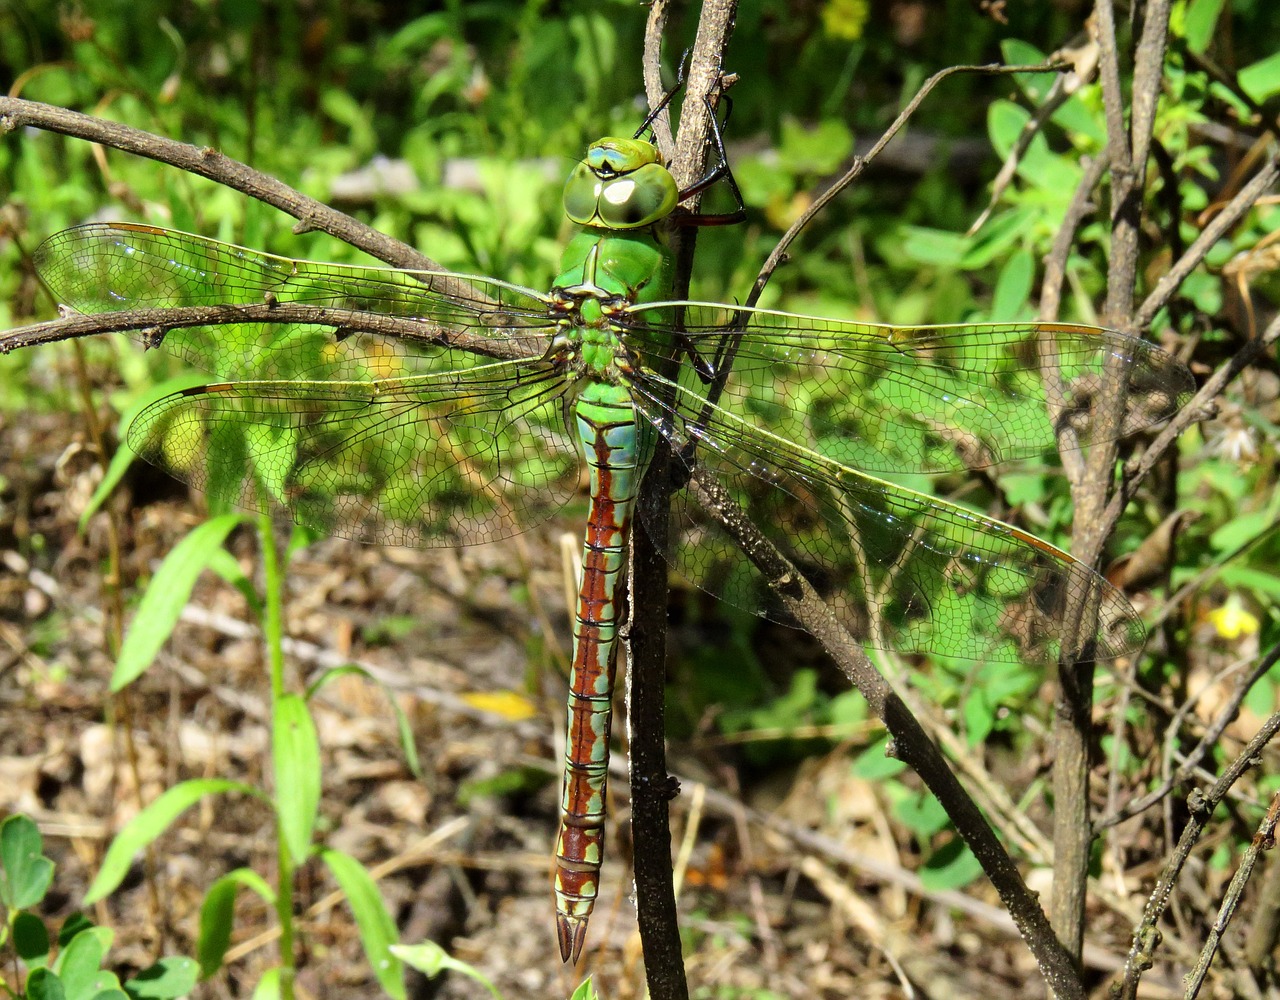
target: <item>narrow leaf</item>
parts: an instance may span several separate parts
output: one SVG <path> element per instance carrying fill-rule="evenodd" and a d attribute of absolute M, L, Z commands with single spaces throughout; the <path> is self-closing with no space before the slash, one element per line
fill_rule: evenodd
<path fill-rule="evenodd" d="M 421 779 L 422 773 L 411 726 L 392 688 L 360 666 L 353 664 L 349 664 L 327 670 L 308 686 L 305 696 L 309 703 L 316 693 L 326 684 L 341 677 L 354 674 L 363 678 L 378 686 L 385 694 L 395 715 L 401 747 L 406 759 L 407 765 L 414 776 Z"/>
<path fill-rule="evenodd" d="M 472 966 L 452 957 L 439 945 L 435 942 L 428 940 L 415 945 L 392 945 L 390 951 L 407 964 L 430 978 L 434 978 L 447 971 L 453 971 L 472 978 L 488 989 L 492 996 L 501 1000 L 501 994 L 488 978 Z"/>
<path fill-rule="evenodd" d="M 244 597 L 254 615 L 261 620 L 262 614 L 262 600 L 252 582 L 241 567 L 237 559 L 224 547 L 220 547 L 211 554 L 208 565 L 209 569 L 234 588 Z"/>
<path fill-rule="evenodd" d="M 120 691 L 148 668 L 170 634 L 188 600 L 197 579 L 233 528 L 245 520 L 246 514 L 225 514 L 201 524 L 186 536 L 165 559 L 148 587 L 124 641 L 111 682 L 111 691 Z"/>
<path fill-rule="evenodd" d="M 396 927 L 373 880 L 365 869 L 353 858 L 337 850 L 325 849 L 320 853 L 347 898 L 368 960 L 383 989 L 396 1000 L 404 1000 L 406 994 L 403 963 L 390 949 L 397 941 Z"/>
<path fill-rule="evenodd" d="M 597 1000 L 599 994 L 595 991 L 593 983 L 589 976 L 575 989 L 569 1000 Z"/>
<path fill-rule="evenodd" d="M 102 480 L 98 483 L 77 523 L 77 531 L 82 535 L 86 532 L 89 521 L 115 489 L 137 457 L 133 452 L 126 448 L 119 448 L 112 457 Z"/>
<path fill-rule="evenodd" d="M 157 838 L 179 815 L 206 795 L 235 792 L 261 797 L 261 792 L 245 784 L 225 779 L 198 779 L 181 783 L 165 792 L 129 822 L 110 845 L 98 874 L 89 888 L 83 901 L 84 905 L 91 905 L 115 890 L 126 875 L 134 856 Z"/>
<path fill-rule="evenodd" d="M 208 979 L 220 969 L 230 940 L 232 930 L 235 892 L 239 886 L 245 886 L 255 891 L 271 906 L 275 905 L 276 894 L 262 877 L 250 869 L 240 867 L 216 880 L 207 892 L 201 908 L 199 933 L 197 941 L 197 954 L 201 977 Z"/>
<path fill-rule="evenodd" d="M 266 970 L 258 982 L 252 995 L 252 1000 L 279 1000 L 281 993 L 279 979 L 280 972 L 279 968 L 274 967 Z"/>
<path fill-rule="evenodd" d="M 301 864 L 308 855 L 318 811 L 321 786 L 320 754 L 317 735 L 306 701 L 296 694 L 284 694 L 276 705 L 273 729 L 273 757 L 275 772 L 275 798 L 279 822 L 286 844 L 295 863 Z"/>

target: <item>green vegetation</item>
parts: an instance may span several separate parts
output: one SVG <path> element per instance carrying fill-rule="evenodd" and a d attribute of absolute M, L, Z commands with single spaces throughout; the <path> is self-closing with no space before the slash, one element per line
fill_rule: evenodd
<path fill-rule="evenodd" d="M 0 70 L 14 94 L 111 118 L 243 160 L 319 199 L 339 204 L 447 267 L 545 289 L 566 235 L 558 198 L 569 163 L 600 133 L 630 134 L 638 119 L 644 10 L 633 3 L 455 2 L 414 17 L 385 6 L 321 2 L 302 11 L 248 3 L 170 5 L 140 0 L 102 15 L 38 3 L 0 10 Z M 1035 319 L 1045 264 L 1080 181 L 1107 141 L 1101 85 L 1088 81 L 1057 106 L 992 200 L 991 182 L 1055 84 L 1049 73 L 1012 77 L 954 76 L 921 105 L 899 147 L 813 221 L 769 285 L 761 306 L 898 325 Z M 729 302 L 746 297 L 762 259 L 828 180 L 875 139 L 931 72 L 959 62 L 1037 63 L 1073 37 L 1084 15 L 1067 4 L 1007 4 L 1008 25 L 977 16 L 972 3 L 898 4 L 883 18 L 855 0 L 807 4 L 743 2 L 725 70 L 741 72 L 726 139 L 751 218 L 745 225 L 700 234 L 693 298 Z M 1100 672 L 1097 700 L 1122 720 L 1101 743 L 1118 780 L 1138 794 L 1163 782 L 1155 758 L 1193 743 L 1201 729 L 1161 745 L 1170 718 L 1214 678 L 1280 641 L 1280 466 L 1274 352 L 1227 393 L 1218 418 L 1184 433 L 1177 454 L 1130 504 L 1109 551 L 1153 569 L 1126 586 L 1155 632 L 1132 677 Z M 117 835 L 88 896 L 98 901 L 122 884 L 132 859 L 205 795 L 233 793 L 271 803 L 280 865 L 270 874 L 243 867 L 209 878 L 193 952 L 205 977 L 217 973 L 231 938 L 234 896 L 247 887 L 274 910 L 286 957 L 311 946 L 292 936 L 297 870 L 318 859 L 348 895 L 374 983 L 403 996 L 403 962 L 424 969 L 422 956 L 400 949 L 395 921 L 365 866 L 324 843 L 319 736 L 309 713 L 309 697 L 343 667 L 305 686 L 287 683 L 280 646 L 281 567 L 259 592 L 223 547 L 239 520 L 227 514 L 194 531 L 153 577 L 119 651 L 112 690 L 143 678 L 205 567 L 250 598 L 270 637 L 274 789 L 249 781 L 185 776 Z M 847 773 L 881 788 L 881 803 L 931 889 L 961 887 L 981 875 L 942 811 L 900 762 L 886 759 L 882 733 L 804 641 L 681 591 L 685 615 L 669 694 L 671 738 L 706 740 L 743 773 L 793 773 L 796 762 L 848 751 Z M 0 330 L 54 314 L 34 279 L 29 256 L 40 239 L 94 217 L 150 222 L 290 256 L 368 264 L 366 256 L 322 234 L 294 235 L 292 219 L 210 182 L 137 158 L 40 132 L 0 138 Z M 1267 2 L 1192 0 L 1175 4 L 1138 267 L 1140 294 L 1149 291 L 1250 173 L 1252 123 L 1280 92 L 1274 12 Z M 1280 206 L 1261 203 L 1223 236 L 1151 324 L 1151 334 L 1205 377 L 1265 325 L 1280 295 L 1266 243 L 1280 225 Z M 884 657 L 883 662 L 950 727 L 949 753 L 981 755 L 996 772 L 1040 755 L 1052 711 L 1045 673 L 1025 666 Z M 899 477 L 904 485 L 952 497 L 1069 548 L 1075 512 L 1056 462 L 1047 454 L 994 476 Z M 191 377 L 123 342 L 83 345 L 92 409 L 120 428 L 148 400 Z M 10 417 L 83 408 L 65 353 L 45 349 L 0 357 L 0 406 Z M 1097 323 L 1105 300 L 1111 235 L 1103 196 L 1067 255 L 1061 319 Z M 1275 780 L 1262 775 L 1224 820 L 1223 835 L 1237 851 L 1247 841 Z M 23 536 L 6 526 L 6 544 L 44 568 L 55 540 Z M 1278 677 L 1258 680 L 1245 704 L 1265 716 L 1278 703 Z M 1042 815 L 1054 806 L 1038 773 L 1014 793 Z M 110 470 L 85 521 L 130 474 L 123 459 Z M 692 36 L 693 20 L 668 28 L 669 66 Z M 1239 748 L 1224 740 L 1205 763 L 1220 768 Z M 49 616 L 22 626 L 52 647 Z M 291 957 L 264 983 L 287 992 Z M 1185 516 L 1161 549 L 1160 524 L 1176 511 Z M 413 762 L 410 722 L 400 715 L 398 740 Z M 4 901 L 17 947 L 16 913 L 36 900 Z M 407 185 L 378 189 L 374 177 L 408 177 Z M 17 954 L 33 970 L 41 952 L 22 945 Z M 1008 836 L 1036 864 L 1038 845 Z M 966 232 L 990 201 L 990 213 L 974 235 Z M 894 443 L 868 436 L 868 450 Z"/>

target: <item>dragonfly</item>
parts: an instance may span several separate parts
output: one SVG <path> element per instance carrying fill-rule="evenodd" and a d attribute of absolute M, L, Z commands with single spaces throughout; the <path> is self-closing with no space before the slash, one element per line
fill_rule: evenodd
<path fill-rule="evenodd" d="M 660 439 L 670 447 L 677 481 L 668 546 L 669 565 L 697 587 L 767 617 L 788 621 L 771 588 L 700 500 L 694 478 L 708 477 L 830 602 L 856 639 L 875 647 L 990 661 L 1054 663 L 1068 637 L 1070 606 L 1098 608 L 1091 644 L 1098 659 L 1134 654 L 1145 640 L 1142 623 L 1122 593 L 1068 553 L 1018 527 L 883 477 L 895 474 L 959 474 L 1013 460 L 1045 456 L 1064 441 L 1078 448 L 1159 423 L 1188 401 L 1194 386 L 1187 368 L 1152 344 L 1114 331 L 1070 323 L 973 324 L 911 327 L 838 320 L 725 303 L 670 300 L 669 226 L 699 185 L 681 191 L 656 146 L 636 136 L 593 142 L 563 188 L 564 215 L 576 228 L 549 292 L 484 276 L 295 260 L 143 223 L 92 223 L 55 234 L 36 251 L 37 271 L 65 306 L 83 313 L 161 307 L 260 306 L 255 322 L 184 327 L 142 336 L 219 379 L 163 397 L 140 412 L 125 436 L 134 452 L 215 498 L 252 509 L 283 510 L 301 525 L 367 542 L 428 546 L 491 542 L 533 528 L 581 493 L 584 466 L 589 499 L 573 637 L 561 820 L 555 848 L 556 933 L 563 960 L 579 959 L 602 865 L 613 678 L 627 546 L 637 512 L 637 489 Z"/>

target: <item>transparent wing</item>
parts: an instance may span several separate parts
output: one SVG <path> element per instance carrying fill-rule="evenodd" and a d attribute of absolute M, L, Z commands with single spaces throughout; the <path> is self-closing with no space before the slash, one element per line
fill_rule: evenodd
<path fill-rule="evenodd" d="M 680 381 L 692 391 L 706 393 L 687 361 L 689 353 L 715 365 L 720 345 L 737 344 L 719 403 L 780 438 L 848 467 L 878 472 L 931 473 L 981 467 L 1040 454 L 1055 447 L 1061 429 L 1073 431 L 1062 443 L 1082 445 L 1120 437 L 1169 417 L 1189 399 L 1195 388 L 1190 372 L 1176 359 L 1144 341 L 1107 330 L 1079 325 L 1034 323 L 907 328 L 838 321 L 787 313 L 694 303 L 660 303 L 628 309 L 629 339 L 645 356 L 674 356 L 684 364 Z M 675 312 L 688 331 L 680 335 L 664 322 Z"/>
<path fill-rule="evenodd" d="M 1075 598 L 1100 602 L 1097 656 L 1112 657 L 1140 648 L 1145 630 L 1123 595 L 1094 572 L 1060 550 L 1016 528 L 961 507 L 873 477 L 755 427 L 723 409 L 706 404 L 699 393 L 643 373 L 632 384 L 638 408 L 671 441 L 687 466 L 711 472 L 757 527 L 780 548 L 832 604 L 856 638 L 877 647 L 944 654 L 971 659 L 1037 663 L 1054 663 L 1063 640 L 1065 611 Z M 676 570 L 700 588 L 764 616 L 790 623 L 761 577 L 720 526 L 685 490 L 677 499 L 669 559 Z"/>
<path fill-rule="evenodd" d="M 294 520 L 324 532 L 367 541 L 423 546 L 492 541 L 519 532 L 556 511 L 578 488 L 579 461 L 574 442 L 565 435 L 562 399 L 567 387 L 564 378 L 537 363 L 501 362 L 460 372 L 363 382 L 265 381 L 215 384 L 172 394 L 146 408 L 128 429 L 128 445 L 144 458 L 225 502 L 259 510 L 285 509 Z"/>
<path fill-rule="evenodd" d="M 330 326 L 297 326 L 269 323 L 194 327 L 165 333 L 162 346 L 197 367 L 227 379 L 280 380 L 294 378 L 366 380 L 410 375 L 485 362 L 469 352 L 442 350 L 432 342 L 444 332 L 469 331 L 529 354 L 540 354 L 548 326 L 546 298 L 531 290 L 481 277 L 294 260 L 175 231 L 126 223 L 101 223 L 69 229 L 51 236 L 34 253 L 37 270 L 62 302 L 84 313 L 156 307 L 243 305 L 289 303 L 421 320 L 421 336 L 390 338 L 348 331 L 337 337 Z"/>

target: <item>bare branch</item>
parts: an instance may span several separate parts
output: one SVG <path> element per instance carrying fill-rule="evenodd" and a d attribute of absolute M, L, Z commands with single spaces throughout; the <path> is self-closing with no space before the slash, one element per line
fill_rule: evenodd
<path fill-rule="evenodd" d="M 1146 328 L 1152 323 L 1157 312 L 1166 306 L 1182 283 L 1196 267 L 1200 265 L 1211 250 L 1254 206 L 1260 197 L 1272 188 L 1280 177 L 1280 154 L 1272 157 L 1256 175 L 1222 208 L 1202 231 L 1183 255 L 1161 278 L 1135 314 L 1134 323 L 1139 328 Z"/>
<path fill-rule="evenodd" d="M 17 349 L 114 332 L 137 333 L 146 346 L 157 344 L 166 331 L 196 326 L 214 326 L 247 323 L 300 324 L 329 327 L 345 333 L 360 331 L 426 344 L 454 347 L 498 359 L 535 358 L 526 345 L 509 339 L 446 328 L 425 320 L 395 317 L 377 313 L 319 307 L 290 303 L 141 309 L 73 316 L 17 328 L 0 334 L 0 355 Z"/>
<path fill-rule="evenodd" d="M 1009 74 L 1033 72 L 1058 71 L 1071 68 L 1069 63 L 1058 62 L 1034 66 L 1007 66 L 999 64 L 955 66 L 942 70 L 930 77 L 866 155 L 855 159 L 847 171 L 827 188 L 784 234 L 766 260 L 745 303 L 749 307 L 757 302 L 772 274 L 786 257 L 786 252 L 790 245 L 825 206 L 851 184 L 884 149 L 931 91 L 946 78 L 960 73 Z"/>
<path fill-rule="evenodd" d="M 706 509 L 713 511 L 729 535 L 751 560 L 797 621 L 818 640 L 866 700 L 873 713 L 884 722 L 894 740 L 894 755 L 913 768 L 940 802 L 992 882 L 1039 965 L 1041 973 L 1058 999 L 1085 996 L 1074 962 L 1054 934 L 1035 895 L 1028 890 L 1011 858 L 932 740 L 908 708 L 876 670 L 859 645 L 838 622 L 831 608 L 763 535 L 718 484 L 695 471 L 690 487 Z"/>
<path fill-rule="evenodd" d="M 41 103 L 0 96 L 0 133 L 28 126 L 102 144 L 164 163 L 224 185 L 277 208 L 300 220 L 294 232 L 323 231 L 393 266 L 421 270 L 441 270 L 440 266 L 413 248 L 325 204 L 307 196 L 272 177 L 211 149 L 178 142 L 127 126 Z"/>
<path fill-rule="evenodd" d="M 1189 816 L 1177 846 L 1161 874 L 1149 900 L 1142 921 L 1136 930 L 1118 995 L 1126 1000 L 1136 997 L 1141 973 L 1151 966 L 1155 949 L 1160 941 L 1156 925 L 1168 905 L 1179 876 L 1195 846 L 1199 841 L 1213 812 L 1239 778 L 1250 768 L 1258 766 L 1262 760 L 1262 751 L 1280 730 L 1280 715 L 1272 715 L 1207 793 L 1194 790 L 1188 798 Z"/>

